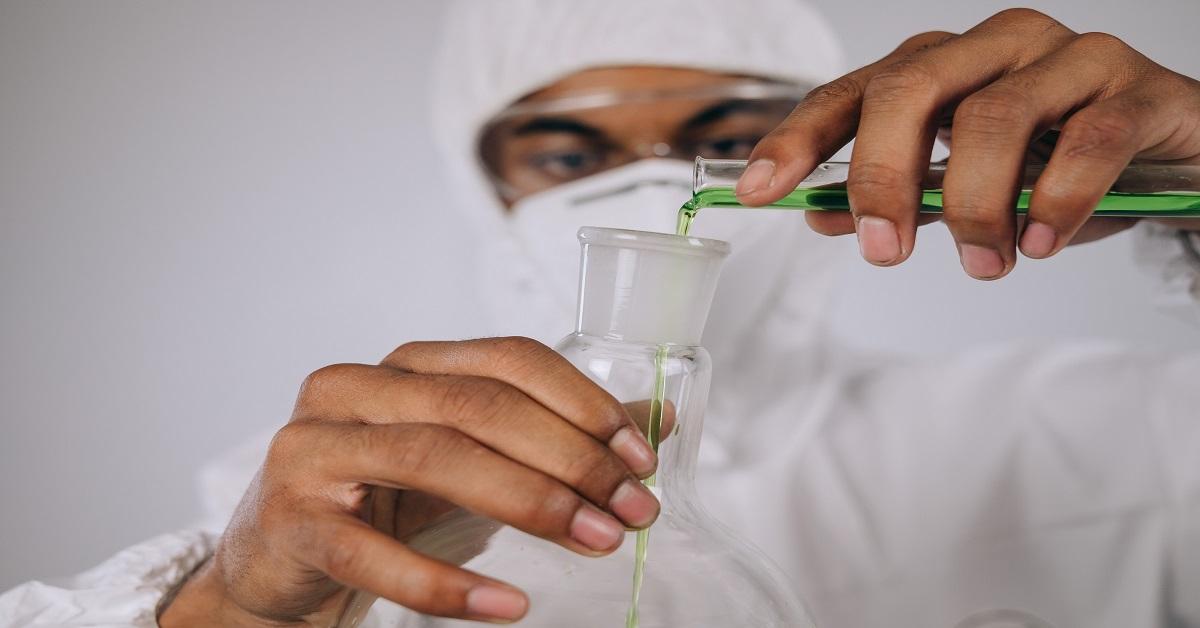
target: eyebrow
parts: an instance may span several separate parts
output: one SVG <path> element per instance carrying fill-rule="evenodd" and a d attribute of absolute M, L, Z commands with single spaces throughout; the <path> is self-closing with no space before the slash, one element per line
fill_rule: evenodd
<path fill-rule="evenodd" d="M 714 123 L 724 118 L 739 112 L 757 112 L 771 109 L 775 105 L 774 101 L 751 100 L 745 99 L 732 99 L 718 103 L 703 110 L 686 121 L 681 128 L 686 129 L 692 129 Z"/>
<path fill-rule="evenodd" d="M 537 117 L 516 127 L 513 131 L 514 136 L 522 136 L 543 133 L 571 133 L 594 139 L 600 139 L 605 136 L 604 132 L 597 128 L 573 119 L 557 117 Z"/>

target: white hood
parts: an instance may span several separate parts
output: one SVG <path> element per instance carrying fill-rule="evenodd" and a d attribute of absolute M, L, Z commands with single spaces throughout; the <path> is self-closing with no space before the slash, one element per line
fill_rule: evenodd
<path fill-rule="evenodd" d="M 450 5 L 434 68 L 433 115 L 435 136 L 458 203 L 476 230 L 479 290 L 485 307 L 486 333 L 527 335 L 551 344 L 571 330 L 572 320 L 517 237 L 484 172 L 478 156 L 477 139 L 483 125 L 512 102 L 564 76 L 586 68 L 631 64 L 688 67 L 775 78 L 816 85 L 837 76 L 842 69 L 842 55 L 826 22 L 808 6 L 792 0 L 750 0 L 736 3 L 688 0 L 509 0 L 505 1 L 467 0 Z M 781 371 L 787 372 L 795 387 L 803 384 L 805 368 L 818 354 L 837 255 L 832 241 L 812 233 L 798 214 L 780 222 L 788 236 L 773 246 L 775 256 L 756 255 L 756 269 L 742 269 L 742 276 L 754 275 L 758 286 L 756 301 L 748 302 L 743 287 L 726 282 L 718 290 L 705 342 L 715 359 L 716 376 L 707 425 L 714 437 L 741 432 L 731 428 L 747 416 L 729 416 L 736 406 L 747 412 L 746 399 L 758 397 L 759 387 L 778 384 Z M 735 337 L 736 341 L 714 346 L 709 336 Z M 736 444 L 721 437 L 725 447 L 737 449 Z M 737 389 L 737 396 L 722 394 Z"/>

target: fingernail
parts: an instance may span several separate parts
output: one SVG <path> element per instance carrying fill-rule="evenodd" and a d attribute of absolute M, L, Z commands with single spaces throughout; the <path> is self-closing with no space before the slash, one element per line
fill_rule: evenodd
<path fill-rule="evenodd" d="M 1028 222 L 1020 241 L 1020 249 L 1026 256 L 1034 258 L 1044 258 L 1052 253 L 1056 244 L 1057 236 L 1053 229 L 1046 225 L 1038 222 Z"/>
<path fill-rule="evenodd" d="M 996 277 L 1004 271 L 1004 264 L 1003 260 L 997 251 L 976 245 L 962 244 L 960 252 L 962 264 L 967 273 L 977 278 L 986 279 Z"/>
<path fill-rule="evenodd" d="M 630 526 L 636 528 L 643 528 L 649 526 L 657 517 L 659 510 L 659 501 L 642 484 L 633 480 L 627 480 L 618 487 L 610 501 L 610 507 L 614 513 Z"/>
<path fill-rule="evenodd" d="M 858 219 L 856 227 L 860 248 L 860 252 L 864 259 L 874 264 L 889 264 L 898 259 L 902 254 L 899 236 L 896 226 L 893 222 L 884 218 L 872 216 L 863 216 Z"/>
<path fill-rule="evenodd" d="M 639 431 L 632 427 L 626 427 L 621 429 L 610 439 L 609 446 L 630 468 L 634 473 L 641 477 L 647 476 L 655 471 L 657 464 L 657 457 L 649 443 Z"/>
<path fill-rule="evenodd" d="M 578 509 L 570 525 L 570 535 L 578 542 L 595 551 L 607 551 L 615 548 L 623 538 L 625 531 L 621 524 L 614 519 L 589 507 L 585 506 Z"/>
<path fill-rule="evenodd" d="M 768 159 L 759 159 L 749 165 L 735 186 L 735 195 L 741 196 L 769 187 L 773 178 L 775 170 L 775 163 Z"/>
<path fill-rule="evenodd" d="M 527 610 L 528 602 L 524 595 L 515 590 L 495 585 L 485 584 L 474 587 L 468 592 L 466 598 L 467 609 L 469 613 L 479 616 L 505 620 L 515 620 L 521 618 Z"/>

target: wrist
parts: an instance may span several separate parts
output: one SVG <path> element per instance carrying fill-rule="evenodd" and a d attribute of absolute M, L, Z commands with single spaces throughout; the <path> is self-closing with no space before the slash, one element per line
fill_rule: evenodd
<path fill-rule="evenodd" d="M 176 590 L 165 598 L 158 619 L 159 628 L 194 628 L 204 626 L 219 626 L 233 628 L 252 628 L 277 627 L 281 624 L 264 621 L 238 607 L 229 597 L 214 556 L 206 561 L 184 580 Z"/>

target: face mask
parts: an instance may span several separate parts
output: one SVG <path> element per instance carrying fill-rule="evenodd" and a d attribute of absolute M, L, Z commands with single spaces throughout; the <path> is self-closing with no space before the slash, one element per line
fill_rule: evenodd
<path fill-rule="evenodd" d="M 533 195 L 513 205 L 510 225 L 516 240 L 565 318 L 570 321 L 576 302 L 580 254 L 576 233 L 584 225 L 674 233 L 678 209 L 691 195 L 692 165 L 677 160 L 644 160 Z M 726 261 L 704 338 L 704 345 L 716 356 L 727 352 L 727 346 L 738 339 L 744 327 L 757 321 L 778 282 L 795 228 L 804 222 L 795 212 L 771 210 L 705 209 L 697 218 L 690 235 L 729 241 L 733 251 Z"/>
<path fill-rule="evenodd" d="M 674 233 L 675 210 L 691 195 L 691 171 L 685 163 L 662 160 L 644 160 L 531 195 L 512 207 L 511 224 L 515 235 L 559 301 L 573 305 L 576 297 L 580 248 L 576 233 L 581 226 L 594 226 Z"/>

